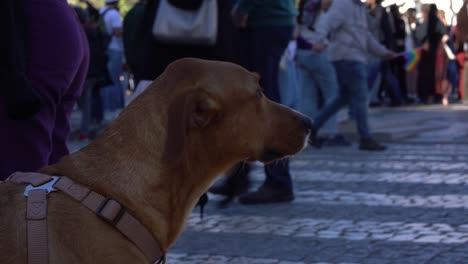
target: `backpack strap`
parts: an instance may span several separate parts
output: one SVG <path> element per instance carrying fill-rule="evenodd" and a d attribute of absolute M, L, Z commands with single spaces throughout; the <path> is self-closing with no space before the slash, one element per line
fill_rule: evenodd
<path fill-rule="evenodd" d="M 100 29 L 104 31 L 103 33 L 109 35 L 113 35 L 112 31 L 110 34 L 107 32 L 107 29 L 105 19 L 105 15 L 110 11 L 114 10 L 118 12 L 117 8 L 112 7 L 108 8 L 101 14 L 100 15 L 100 19 L 102 24 L 105 28 Z"/>

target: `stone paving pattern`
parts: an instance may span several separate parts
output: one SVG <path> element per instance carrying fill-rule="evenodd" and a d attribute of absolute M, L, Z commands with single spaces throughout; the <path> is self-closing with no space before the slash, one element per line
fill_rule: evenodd
<path fill-rule="evenodd" d="M 174 263 L 468 263 L 468 169 L 466 161 L 468 154 L 468 145 L 460 144 L 443 145 L 415 144 L 400 144 L 392 143 L 388 151 L 380 153 L 369 153 L 358 151 L 356 146 L 344 148 L 309 149 L 292 159 L 291 168 L 294 177 L 296 200 L 290 204 L 246 206 L 236 202 L 226 209 L 218 209 L 215 202 L 221 198 L 212 194 L 205 218 L 200 219 L 196 209 L 193 213 L 181 238 L 170 252 Z M 261 165 L 257 164 L 252 174 L 254 182 L 253 189 L 261 183 L 264 176 Z"/>
<path fill-rule="evenodd" d="M 378 110 L 371 113 L 374 128 L 378 133 L 390 135 L 389 150 L 381 153 L 370 153 L 357 150 L 357 146 L 348 147 L 315 149 L 311 148 L 292 158 L 291 167 L 295 188 L 296 200 L 292 203 L 268 205 L 244 206 L 235 201 L 227 209 L 219 209 L 215 203 L 222 197 L 211 195 L 204 219 L 200 219 L 197 208 L 190 217 L 184 232 L 168 255 L 168 264 L 234 263 L 239 264 L 296 264 L 315 263 L 332 264 L 379 263 L 445 263 L 449 264 L 468 263 L 468 107 L 455 106 L 452 110 L 430 107 L 417 110 Z M 264 180 L 263 168 L 258 162 L 251 174 L 253 190 Z M 408 124 L 405 131 L 398 126 L 399 120 L 403 120 Z M 72 149 L 78 149 L 83 143 L 70 142 Z"/>

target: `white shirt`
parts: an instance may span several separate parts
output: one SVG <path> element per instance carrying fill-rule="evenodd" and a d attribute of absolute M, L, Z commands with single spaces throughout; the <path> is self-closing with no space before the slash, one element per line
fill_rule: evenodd
<path fill-rule="evenodd" d="M 108 47 L 109 50 L 123 51 L 123 42 L 121 37 L 118 37 L 113 34 L 113 29 L 116 28 L 122 28 L 123 26 L 122 22 L 122 18 L 118 10 L 114 9 L 106 12 L 103 18 L 106 28 L 108 34 L 112 35 L 112 37 Z M 100 9 L 100 14 L 102 15 L 105 11 L 109 9 L 111 7 L 104 7 Z"/>

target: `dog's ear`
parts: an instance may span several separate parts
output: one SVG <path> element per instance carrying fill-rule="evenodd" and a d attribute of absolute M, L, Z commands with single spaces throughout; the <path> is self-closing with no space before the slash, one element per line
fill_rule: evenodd
<path fill-rule="evenodd" d="M 213 98 L 207 94 L 199 93 L 196 99 L 195 97 L 194 107 L 191 111 L 190 121 L 190 125 L 195 128 L 204 128 L 214 121 L 218 115 L 220 108 L 218 101 Z"/>
<path fill-rule="evenodd" d="M 216 120 L 220 109 L 218 101 L 211 96 L 206 92 L 200 89 L 196 89 L 180 95 L 177 95 L 170 104 L 168 110 L 167 138 L 165 145 L 164 158 L 168 161 L 173 162 L 181 159 L 189 137 L 190 130 L 195 129 L 202 129 L 207 127 L 211 123 Z"/>

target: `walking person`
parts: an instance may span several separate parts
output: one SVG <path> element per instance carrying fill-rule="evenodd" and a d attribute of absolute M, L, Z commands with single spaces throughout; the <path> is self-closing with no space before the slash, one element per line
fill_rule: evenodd
<path fill-rule="evenodd" d="M 406 28 L 406 25 L 402 15 L 399 10 L 399 8 L 396 4 L 390 5 L 390 21 L 393 26 L 393 35 L 395 46 L 392 50 L 397 51 L 395 52 L 399 53 L 405 52 Z M 400 56 L 394 60 L 390 63 L 392 67 L 392 71 L 396 77 L 398 81 L 400 90 L 401 97 L 404 103 L 409 103 L 413 101 L 408 97 L 407 79 L 406 81 L 405 61 L 404 57 Z"/>
<path fill-rule="evenodd" d="M 143 63 L 145 54 L 145 50 L 141 48 L 139 44 L 141 37 L 143 33 L 143 26 L 145 14 L 146 6 L 146 0 L 139 0 L 130 10 L 125 17 L 123 24 L 123 40 L 126 62 L 129 67 L 130 72 L 132 73 L 136 84 L 137 84 L 143 79 L 144 71 L 144 67 Z"/>
<path fill-rule="evenodd" d="M 315 115 L 322 106 L 334 98 L 338 92 L 338 82 L 336 76 L 335 70 L 329 59 L 328 52 L 316 52 L 312 50 L 313 45 L 312 38 L 316 24 L 321 16 L 325 14 L 333 0 L 301 0 L 299 3 L 299 12 L 298 21 L 299 35 L 297 40 L 298 46 L 296 58 L 300 78 L 300 100 L 299 108 L 301 112 L 309 116 Z M 321 145 L 334 146 L 348 146 L 351 144 L 342 135 L 337 134 L 337 120 L 335 114 L 325 123 L 324 128 L 326 136 L 321 141 Z"/>
<path fill-rule="evenodd" d="M 390 62 L 375 55 L 371 57 L 369 65 L 368 79 L 371 97 L 377 96 L 383 103 L 383 97 L 381 92 L 386 92 L 386 95 L 389 97 L 391 106 L 399 106 L 403 102 L 398 80 L 393 73 Z M 384 46 L 389 49 L 394 50 L 396 46 L 395 31 L 394 25 L 391 20 L 391 16 L 387 13 L 386 9 L 382 6 L 382 0 L 367 0 L 368 9 L 369 9 L 368 23 L 370 31 L 373 33 L 375 38 Z"/>
<path fill-rule="evenodd" d="M 237 27 L 242 28 L 241 44 L 245 49 L 244 55 L 241 59 L 241 64 L 249 70 L 257 72 L 261 75 L 260 82 L 267 97 L 276 102 L 281 102 L 278 80 L 279 66 L 280 59 L 289 42 L 293 35 L 295 20 L 297 13 L 294 0 L 281 0 L 261 1 L 239 0 L 232 13 L 234 22 Z M 294 200 L 293 187 L 289 167 L 288 158 L 280 161 L 265 165 L 266 180 L 257 191 L 243 194 L 239 196 L 239 202 L 243 204 L 253 204 L 287 202 Z M 237 165 L 228 173 L 227 178 L 222 184 L 213 186 L 209 192 L 225 195 L 236 195 L 247 190 L 250 165 L 246 163 Z"/>
<path fill-rule="evenodd" d="M 88 68 L 89 54 L 87 40 L 76 14 L 73 9 L 64 0 L 32 1 L 6 0 L 0 10 L 0 25 L 3 33 L 9 41 L 0 41 L 0 58 L 3 63 L 0 69 L 0 76 L 3 82 L 0 92 L 0 152 L 0 180 L 3 180 L 12 173 L 18 171 L 35 171 L 47 165 L 55 163 L 61 158 L 69 153 L 66 142 L 70 131 L 70 116 L 74 106 L 80 96 Z"/>
<path fill-rule="evenodd" d="M 412 52 L 417 47 L 416 42 L 416 38 L 415 33 L 417 26 L 418 28 L 419 23 L 416 16 L 416 9 L 410 7 L 403 18 L 405 22 L 405 30 L 406 34 L 405 41 L 405 52 Z M 417 68 L 406 72 L 406 80 L 407 84 L 406 84 L 408 96 L 407 102 L 413 102 L 416 97 L 417 77 L 418 73 Z"/>
<path fill-rule="evenodd" d="M 88 70 L 84 84 L 82 94 L 79 100 L 79 104 L 81 111 L 81 123 L 80 128 L 76 137 L 80 140 L 86 140 L 93 139 L 97 131 L 92 131 L 92 124 L 94 120 L 99 121 L 99 116 L 93 115 L 93 100 L 99 101 L 101 98 L 99 94 L 95 95 L 95 90 L 107 85 L 112 84 L 107 69 L 107 62 L 106 47 L 104 46 L 102 33 L 98 25 L 95 12 L 98 12 L 91 4 L 87 2 L 88 8 L 85 10 L 79 7 L 74 7 L 77 13 L 86 35 L 89 47 L 89 52 L 90 54 Z M 99 127 L 99 122 L 96 123 Z"/>
<path fill-rule="evenodd" d="M 103 108 L 113 116 L 111 118 L 115 118 L 124 107 L 124 91 L 121 83 L 120 78 L 123 73 L 123 42 L 122 38 L 123 32 L 123 26 L 122 17 L 118 9 L 119 0 L 105 0 L 106 6 L 99 10 L 104 29 L 109 36 L 110 40 L 107 46 L 107 53 L 108 57 L 107 68 L 112 81 L 112 85 L 101 88 L 101 94 L 103 101 Z"/>
<path fill-rule="evenodd" d="M 368 122 L 367 93 L 368 95 L 367 72 L 367 61 L 369 53 L 373 54 L 380 57 L 390 59 L 396 57 L 395 53 L 389 50 L 379 43 L 369 30 L 367 16 L 367 9 L 365 5 L 358 0 L 342 0 L 333 2 L 326 16 L 322 16 L 315 28 L 314 41 L 316 43 L 313 48 L 317 52 L 324 51 L 328 46 L 331 62 L 332 60 L 336 72 L 339 85 L 339 91 L 336 97 L 325 105 L 325 107 L 315 116 L 314 123 L 317 130 L 322 127 L 325 122 L 344 106 L 350 104 L 353 111 L 360 137 L 360 149 L 370 151 L 381 151 L 387 149 L 372 138 Z M 314 137 L 311 137 L 312 144 L 316 144 Z M 330 34 L 333 36 L 328 40 Z"/>

